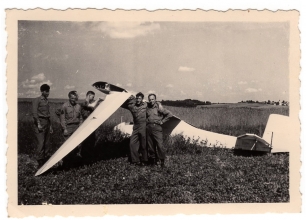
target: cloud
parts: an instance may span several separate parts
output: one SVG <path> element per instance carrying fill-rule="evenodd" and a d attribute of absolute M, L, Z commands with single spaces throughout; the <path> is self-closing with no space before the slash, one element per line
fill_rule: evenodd
<path fill-rule="evenodd" d="M 86 93 L 85 92 L 81 92 L 79 95 L 79 97 L 84 98 L 86 97 Z"/>
<path fill-rule="evenodd" d="M 259 87 L 258 91 L 262 91 L 261 87 L 260 89 Z"/>
<path fill-rule="evenodd" d="M 228 86 L 229 90 L 232 90 L 232 86 Z"/>
<path fill-rule="evenodd" d="M 197 91 L 196 94 L 198 96 L 202 96 L 204 94 L 201 92 Z"/>
<path fill-rule="evenodd" d="M 180 66 L 178 69 L 178 71 L 183 72 L 192 72 L 196 69 L 189 67 Z"/>
<path fill-rule="evenodd" d="M 25 93 L 28 94 L 36 94 L 34 95 L 39 94 L 41 93 L 38 92 L 33 90 L 29 90 Z"/>
<path fill-rule="evenodd" d="M 181 95 L 186 95 L 186 93 L 185 92 L 181 90 L 181 92 L 180 90 Z"/>
<path fill-rule="evenodd" d="M 44 73 L 40 73 L 40 74 L 33 76 L 31 79 L 39 81 L 41 81 L 45 80 L 45 76 Z"/>
<path fill-rule="evenodd" d="M 119 83 L 117 83 L 116 86 L 120 87 L 123 86 Z"/>
<path fill-rule="evenodd" d="M 66 85 L 64 88 L 68 90 L 70 89 L 74 89 L 75 87 L 76 86 Z"/>
<path fill-rule="evenodd" d="M 173 88 L 174 86 L 171 84 L 169 84 L 165 87 L 169 88 Z"/>
<path fill-rule="evenodd" d="M 30 98 L 35 97 L 41 95 L 41 93 L 37 91 L 33 90 L 29 89 L 31 90 L 29 90 L 25 93 L 26 97 Z"/>
<path fill-rule="evenodd" d="M 247 88 L 245 91 L 249 93 L 254 93 L 260 91 L 254 88 Z"/>
<path fill-rule="evenodd" d="M 150 90 L 146 93 L 150 94 L 152 93 L 155 94 L 157 93 L 153 90 Z"/>
<path fill-rule="evenodd" d="M 240 85 L 242 85 L 249 84 L 245 81 L 241 81 L 237 83 Z"/>
<path fill-rule="evenodd" d="M 153 33 L 158 30 L 160 30 L 160 26 L 158 23 L 148 22 L 101 22 L 99 23 L 91 23 L 91 25 L 92 29 L 96 31 L 100 31 L 112 38 L 133 38 L 141 36 L 145 36 L 149 34 Z"/>
<path fill-rule="evenodd" d="M 131 83 L 127 83 L 126 86 L 131 87 L 132 87 L 132 84 Z"/>
<path fill-rule="evenodd" d="M 25 88 L 36 89 L 41 88 L 39 87 L 43 84 L 48 84 L 50 87 L 52 84 L 53 83 L 49 80 L 46 80 L 46 78 L 44 74 L 45 73 L 42 73 L 32 76 L 30 80 L 28 79 L 27 79 L 21 83 L 22 87 Z"/>

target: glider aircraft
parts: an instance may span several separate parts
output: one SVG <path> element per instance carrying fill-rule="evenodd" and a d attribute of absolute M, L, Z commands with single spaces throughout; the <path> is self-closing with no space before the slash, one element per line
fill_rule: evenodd
<path fill-rule="evenodd" d="M 169 135 L 182 135 L 191 141 L 196 140 L 200 143 L 205 143 L 205 146 L 210 147 L 219 146 L 230 149 L 234 148 L 239 149 L 243 149 L 256 151 L 277 152 L 289 152 L 290 127 L 290 121 L 288 116 L 270 114 L 268 122 L 264 134 L 262 138 L 253 134 L 247 134 L 237 137 L 206 131 L 195 127 L 182 120 L 178 117 L 174 116 L 162 125 L 164 134 Z M 103 93 L 107 94 L 105 99 L 90 115 L 80 126 L 35 174 L 37 176 L 45 172 L 53 166 L 68 154 L 81 143 L 113 114 L 132 94 L 126 90 L 117 86 L 104 82 L 95 82 L 92 86 Z M 133 124 L 123 122 L 118 125 L 115 128 L 126 134 L 131 135 Z"/>

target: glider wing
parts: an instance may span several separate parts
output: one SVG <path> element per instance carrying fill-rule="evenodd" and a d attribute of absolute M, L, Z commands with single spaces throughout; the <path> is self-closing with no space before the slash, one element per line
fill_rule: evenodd
<path fill-rule="evenodd" d="M 127 92 L 110 92 L 106 97 L 104 101 L 100 104 L 80 126 L 68 139 L 52 156 L 37 172 L 34 176 L 37 176 L 45 172 L 64 157 L 75 148 L 102 124 L 128 99 L 131 94 Z"/>

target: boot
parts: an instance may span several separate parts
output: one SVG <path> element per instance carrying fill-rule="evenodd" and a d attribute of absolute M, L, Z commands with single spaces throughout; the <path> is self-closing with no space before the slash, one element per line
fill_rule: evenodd
<path fill-rule="evenodd" d="M 154 158 L 149 158 L 149 162 L 148 160 L 149 164 L 149 165 L 153 166 L 157 165 L 157 160 Z"/>
<path fill-rule="evenodd" d="M 161 167 L 164 168 L 165 166 L 165 160 L 163 158 L 161 161 Z"/>

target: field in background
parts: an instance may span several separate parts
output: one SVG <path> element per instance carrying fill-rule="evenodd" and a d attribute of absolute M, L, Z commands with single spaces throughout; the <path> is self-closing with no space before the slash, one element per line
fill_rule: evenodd
<path fill-rule="evenodd" d="M 184 140 L 179 136 L 165 139 L 165 146 L 167 154 L 166 168 L 162 169 L 158 167 L 133 167 L 127 161 L 129 139 L 113 131 L 113 127 L 121 122 L 121 116 L 124 121 L 132 121 L 132 116 L 128 111 L 120 108 L 101 126 L 96 131 L 96 145 L 91 155 L 83 158 L 70 157 L 70 162 L 62 168 L 54 168 L 42 176 L 34 177 L 38 165 L 32 160 L 34 153 L 31 108 L 31 103 L 25 100 L 21 100 L 18 104 L 18 204 L 40 204 L 44 202 L 55 204 L 112 204 L 193 203 L 222 203 L 249 202 L 289 202 L 289 154 L 276 154 L 254 157 L 235 155 L 233 151 L 219 148 L 199 147 Z M 237 136 L 246 132 L 262 135 L 269 115 L 273 113 L 285 115 L 289 115 L 288 107 L 273 106 L 269 108 L 247 107 L 217 107 L 192 108 L 170 107 L 165 106 L 177 116 L 196 127 L 215 132 Z M 51 119 L 53 123 L 54 133 L 51 137 L 52 154 L 60 147 L 63 141 L 59 120 L 55 114 L 55 110 L 61 106 L 61 102 L 51 102 Z"/>

